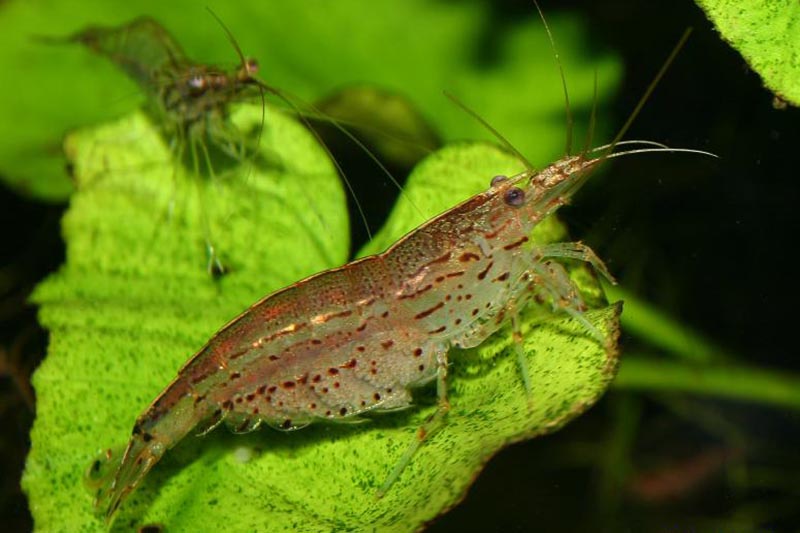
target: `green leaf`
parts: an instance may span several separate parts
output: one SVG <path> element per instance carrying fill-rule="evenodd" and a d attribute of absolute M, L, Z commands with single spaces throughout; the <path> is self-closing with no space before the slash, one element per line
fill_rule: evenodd
<path fill-rule="evenodd" d="M 344 262 L 347 248 L 344 197 L 332 166 L 307 132 L 279 113 L 268 110 L 263 138 L 265 158 L 275 166 L 253 165 L 242 175 L 221 174 L 216 181 L 202 181 L 173 169 L 163 140 L 140 114 L 75 136 L 68 142 L 80 187 L 63 222 L 69 257 L 63 269 L 38 287 L 34 298 L 41 306 L 41 321 L 51 332 L 50 352 L 34 377 L 39 407 L 24 481 L 38 530 L 103 531 L 106 525 L 92 513 L 92 496 L 82 487 L 83 472 L 101 449 L 125 443 L 135 418 L 174 376 L 183 363 L 213 332 L 260 296 L 311 273 Z M 416 428 L 433 412 L 433 397 L 421 393 L 419 408 L 376 417 L 362 425 L 317 425 L 290 434 L 266 430 L 238 437 L 220 429 L 203 438 L 188 438 L 168 454 L 122 508 L 114 526 L 119 530 L 157 522 L 170 531 L 223 530 L 229 531 L 414 530 L 458 502 L 489 457 L 508 443 L 553 431 L 590 406 L 608 386 L 616 366 L 616 353 L 606 353 L 575 320 L 560 318 L 535 325 L 526 321 L 524 346 L 534 390 L 528 403 L 507 332 L 497 335 L 476 350 L 454 352 L 449 392 L 452 408 L 444 428 L 424 444 L 386 496 L 378 501 L 374 495 L 415 435 Z M 511 171 L 516 164 L 510 156 L 491 146 L 468 144 L 441 151 L 417 171 L 408 188 L 414 197 L 455 160 L 474 162 L 472 175 L 454 181 L 452 196 L 441 195 L 441 202 L 452 203 L 498 171 Z M 203 268 L 204 219 L 232 272 L 213 283 Z M 620 307 L 612 306 L 587 315 L 599 329 L 615 339 Z M 260 109 L 242 107 L 234 117 L 242 128 L 260 120 Z"/>
<path fill-rule="evenodd" d="M 410 100 L 399 93 L 387 90 L 372 84 L 359 84 L 346 87 L 320 101 L 316 102 L 315 107 L 329 117 L 354 131 L 387 167 L 411 168 L 418 162 L 440 146 L 438 135 L 422 114 Z"/>
<path fill-rule="evenodd" d="M 698 4 L 715 25 L 723 38 L 733 47 L 739 51 L 752 69 L 760 75 L 765 85 L 779 98 L 796 106 L 800 106 L 800 33 L 796 30 L 800 22 L 800 4 L 790 0 L 773 1 L 763 0 L 697 0 Z"/>
<path fill-rule="evenodd" d="M 545 133 L 564 124 L 562 87 L 544 31 L 531 6 L 530 17 L 497 32 L 485 2 L 431 2 L 427 0 L 355 0 L 284 2 L 277 0 L 247 0 L 229 2 L 213 1 L 206 2 L 232 30 L 245 54 L 259 59 L 264 81 L 310 101 L 344 85 L 365 80 L 409 97 L 429 120 L 433 119 L 444 140 L 487 138 L 486 131 L 443 97 L 443 88 L 466 101 L 513 141 L 537 165 L 563 154 L 563 129 L 555 137 Z M 52 201 L 64 200 L 71 190 L 60 149 L 62 136 L 70 129 L 122 116 L 142 104 L 142 92 L 109 62 L 78 45 L 44 44 L 36 36 L 68 36 L 91 24 L 118 25 L 145 13 L 163 23 L 194 61 L 232 65 L 238 61 L 222 30 L 197 2 L 142 0 L 122 3 L 94 0 L 11 1 L 0 3 L 0 61 L 9 75 L 0 88 L 0 177 L 21 192 Z M 585 27 L 573 18 L 553 13 L 548 15 L 567 73 L 574 111 L 585 116 L 592 103 L 594 71 L 599 73 L 599 96 L 601 105 L 619 78 L 619 62 L 607 56 L 594 61 L 585 40 Z"/>

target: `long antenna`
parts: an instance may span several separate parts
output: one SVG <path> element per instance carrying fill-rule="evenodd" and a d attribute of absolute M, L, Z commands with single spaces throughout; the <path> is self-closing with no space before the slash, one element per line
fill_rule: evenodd
<path fill-rule="evenodd" d="M 596 126 L 596 122 L 598 98 L 598 73 L 596 68 L 594 71 L 593 98 L 591 111 L 586 140 L 582 153 L 583 156 L 591 151 L 591 146 Z"/>
<path fill-rule="evenodd" d="M 290 101 L 290 99 L 297 100 L 314 113 L 309 116 L 314 116 L 328 122 L 336 129 L 342 133 L 368 156 L 371 161 L 379 167 L 381 171 L 399 191 L 400 195 L 404 197 L 417 212 L 420 215 L 424 218 L 429 218 L 414 202 L 397 180 L 381 161 L 368 149 L 366 145 L 336 119 L 325 113 L 314 105 L 301 99 L 287 91 L 264 85 L 267 91 L 275 95 L 290 106 L 293 110 L 301 119 L 308 128 L 314 130 L 309 121 L 305 118 L 304 113 L 298 106 Z M 315 135 L 319 141 L 324 144 L 321 137 L 315 133 Z M 358 204 L 358 200 L 354 195 L 354 200 Z M 348 182 L 348 189 L 353 190 Z"/>
<path fill-rule="evenodd" d="M 535 172 L 535 168 L 525 156 L 514 147 L 512 143 L 487 121 L 476 112 L 470 108 L 450 93 L 446 91 L 444 91 L 445 96 L 449 98 L 452 102 L 490 131 L 501 143 L 505 147 L 517 157 L 526 167 L 529 172 Z"/>
<path fill-rule="evenodd" d="M 693 29 L 692 27 L 688 27 L 684 32 L 681 38 L 673 49 L 664 63 L 638 102 L 633 111 L 609 146 L 608 152 L 612 153 L 615 147 L 626 133 L 662 78 L 688 39 Z"/>
<path fill-rule="evenodd" d="M 654 146 L 664 148 L 668 148 L 668 146 L 662 143 L 654 141 L 644 140 L 628 140 L 624 141 L 620 141 L 616 143 L 616 147 L 627 145 L 642 144 L 640 145 Z M 611 146 L 612 146 L 611 142 L 603 145 L 592 148 L 588 150 L 588 153 L 593 153 L 605 150 Z"/>
<path fill-rule="evenodd" d="M 247 81 L 255 81 L 252 76 L 253 70 L 250 66 L 247 58 L 245 57 L 241 48 L 231 31 L 218 15 L 208 6 L 205 7 L 207 11 L 216 21 L 225 33 L 228 40 L 234 49 L 240 61 L 240 68 L 247 73 Z M 261 103 L 261 120 L 258 127 L 255 146 L 260 146 L 264 130 L 265 120 L 265 95 L 263 87 L 258 83 L 255 84 L 258 86 Z"/>
<path fill-rule="evenodd" d="M 703 155 L 718 159 L 720 157 L 713 153 L 707 151 L 695 149 L 664 147 L 666 148 L 645 148 L 629 150 L 615 153 L 611 153 L 601 156 L 596 159 L 598 161 L 604 161 L 630 155 L 649 153 L 686 153 Z"/>
<path fill-rule="evenodd" d="M 206 9 L 210 15 L 214 18 L 224 31 L 230 43 L 235 50 L 241 62 L 241 66 L 246 66 L 246 59 L 238 43 L 232 33 L 217 14 L 208 6 L 206 6 Z"/>
<path fill-rule="evenodd" d="M 555 40 L 541 8 L 536 0 L 532 0 L 542 21 L 552 49 L 556 63 L 558 67 L 561 79 L 565 103 L 566 119 L 567 124 L 566 141 L 566 155 L 571 155 L 574 121 L 571 109 L 566 79 L 564 71 L 556 45 Z"/>
<path fill-rule="evenodd" d="M 292 109 L 324 150 L 333 163 L 344 182 L 350 194 L 354 201 L 357 210 L 367 233 L 368 239 L 372 240 L 373 236 L 368 223 L 366 215 L 360 202 L 357 197 L 353 188 L 343 169 L 319 134 L 295 103 L 291 101 L 289 97 L 281 91 L 264 83 L 259 80 L 255 80 L 261 89 L 277 97 Z M 388 173 L 387 169 L 381 165 L 382 168 Z M 368 152 L 376 161 L 375 156 Z M 392 180 L 396 182 L 390 173 Z"/>

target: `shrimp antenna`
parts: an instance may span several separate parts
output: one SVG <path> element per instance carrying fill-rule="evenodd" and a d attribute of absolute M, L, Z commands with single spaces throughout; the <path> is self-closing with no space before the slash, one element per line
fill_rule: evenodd
<path fill-rule="evenodd" d="M 696 149 L 661 147 L 656 147 L 654 148 L 647 148 L 635 149 L 619 152 L 606 154 L 596 159 L 598 161 L 604 161 L 630 155 L 649 153 L 686 153 L 702 155 L 718 159 L 719 156 L 711 152 Z"/>
<path fill-rule="evenodd" d="M 369 159 L 373 162 L 398 190 L 400 195 L 408 201 L 413 208 L 421 216 L 425 218 L 429 218 L 429 214 L 423 213 L 393 175 L 373 152 L 355 135 L 346 128 L 336 119 L 321 110 L 313 104 L 306 102 L 285 90 L 279 90 L 275 88 L 267 87 L 270 92 L 292 107 L 309 129 L 313 129 L 310 123 L 306 120 L 305 115 L 296 105 L 288 100 L 293 99 L 299 101 L 313 113 L 317 117 L 329 123 L 336 129 L 343 134 L 369 157 Z M 361 211 L 360 204 L 349 182 L 347 185 L 356 203 Z M 315 133 L 315 135 L 320 142 L 324 144 L 320 136 Z M 346 177 L 342 171 L 343 178 L 347 181 Z"/>
<path fill-rule="evenodd" d="M 247 75 L 248 79 L 255 81 L 252 77 L 252 74 L 255 70 L 248 63 L 248 61 L 233 34 L 227 26 L 217 14 L 208 6 L 206 6 L 207 12 L 211 15 L 224 31 L 229 42 L 234 49 L 240 61 L 240 66 Z M 259 89 L 261 104 L 261 118 L 256 137 L 256 146 L 260 146 L 261 140 L 263 134 L 265 118 L 265 109 L 266 103 L 264 90 L 260 83 L 255 83 Z"/>
<path fill-rule="evenodd" d="M 620 141 L 616 143 L 616 147 L 628 145 L 637 145 L 654 146 L 662 148 L 668 148 L 668 146 L 662 143 L 654 141 L 644 140 L 627 140 L 625 141 Z M 605 150 L 611 146 L 611 142 L 600 146 L 589 149 L 587 153 L 593 153 Z"/>
<path fill-rule="evenodd" d="M 535 168 L 525 156 L 514 147 L 512 143 L 475 111 L 462 102 L 449 92 L 444 91 L 445 96 L 449 98 L 453 103 L 477 121 L 488 130 L 500 141 L 502 145 L 515 155 L 526 167 L 529 172 L 535 172 Z"/>
<path fill-rule="evenodd" d="M 542 10 L 537 0 L 532 0 L 535 6 L 543 23 L 547 35 L 553 52 L 555 61 L 558 67 L 561 79 L 565 103 L 566 119 L 567 124 L 566 141 L 566 155 L 571 155 L 574 120 L 571 109 L 565 73 L 560 58 L 553 35 Z"/>
<path fill-rule="evenodd" d="M 596 125 L 598 94 L 598 73 L 596 68 L 594 72 L 593 98 L 591 111 L 586 140 L 582 153 L 584 155 L 591 151 L 591 145 L 593 138 Z"/>
<path fill-rule="evenodd" d="M 342 133 L 368 156 L 372 162 L 378 166 L 384 174 L 398 190 L 401 195 L 406 199 L 421 216 L 427 217 L 411 199 L 397 180 L 386 167 L 371 150 L 351 132 L 346 128 L 336 119 L 322 111 L 311 103 L 303 103 L 321 118 L 333 125 L 336 129 Z M 285 91 L 281 91 L 286 95 L 290 94 Z M 280 96 L 284 98 L 287 96 Z"/>
<path fill-rule="evenodd" d="M 324 150 L 333 163 L 339 174 L 341 175 L 350 195 L 353 199 L 357 210 L 367 233 L 368 239 L 372 240 L 373 236 L 371 231 L 363 208 L 354 190 L 343 169 L 321 137 L 320 135 L 305 116 L 301 109 L 289 98 L 288 94 L 275 88 L 270 86 L 259 80 L 255 80 L 262 93 L 266 92 L 275 96 L 290 107 Z M 381 167 L 391 178 L 394 183 L 398 183 L 385 167 L 378 162 L 376 157 L 368 151 L 367 152 Z M 360 142 L 359 145 L 366 149 Z"/>
<path fill-rule="evenodd" d="M 632 112 L 614 139 L 608 146 L 608 152 L 612 153 L 617 145 L 628 130 L 661 79 L 673 62 L 679 52 L 685 44 L 691 34 L 693 27 L 688 27 L 684 32 L 682 36 L 671 52 L 654 78 L 649 85 Z"/>
<path fill-rule="evenodd" d="M 220 17 L 208 6 L 205 7 L 208 12 L 216 21 L 221 27 L 225 33 L 230 43 L 235 50 L 241 62 L 241 65 L 244 66 L 246 62 L 246 59 L 239 45 L 234 36 L 230 30 L 224 23 Z"/>

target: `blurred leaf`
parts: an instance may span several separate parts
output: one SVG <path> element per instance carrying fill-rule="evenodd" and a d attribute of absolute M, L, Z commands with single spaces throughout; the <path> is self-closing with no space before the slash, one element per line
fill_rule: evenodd
<path fill-rule="evenodd" d="M 800 33 L 796 30 L 800 22 L 800 5 L 796 2 L 788 0 L 777 1 L 759 0 L 697 0 L 698 5 L 704 10 L 724 39 L 743 56 L 753 70 L 760 75 L 765 85 L 781 100 L 800 107 Z"/>
<path fill-rule="evenodd" d="M 102 531 L 105 524 L 92 514 L 91 495 L 81 487 L 83 472 L 100 449 L 125 442 L 136 416 L 175 375 L 182 364 L 219 326 L 258 297 L 313 272 L 343 262 L 347 250 L 344 199 L 335 173 L 309 134 L 279 114 L 269 110 L 263 140 L 271 158 L 282 163 L 278 170 L 253 167 L 244 177 L 226 176 L 217 182 L 199 182 L 174 172 L 163 141 L 140 114 L 77 136 L 68 143 L 81 187 L 63 221 L 69 256 L 66 266 L 37 289 L 35 299 L 41 306 L 41 320 L 51 331 L 50 353 L 34 377 L 39 408 L 23 483 L 39 530 Z M 561 319 L 526 328 L 525 347 L 534 388 L 530 410 L 507 332 L 494 337 L 476 350 L 452 353 L 451 408 L 445 427 L 423 446 L 386 496 L 377 501 L 374 494 L 434 407 L 421 398 L 422 407 L 374 418 L 371 423 L 358 426 L 320 424 L 294 433 L 262 431 L 239 437 L 220 430 L 202 439 L 188 438 L 168 454 L 121 510 L 114 527 L 121 530 L 149 523 L 165 524 L 167 531 L 223 530 L 227 531 L 414 530 L 457 503 L 489 457 L 508 443 L 553 431 L 590 406 L 606 388 L 616 369 L 616 353 L 606 353 L 575 320 Z M 454 203 L 493 173 L 516 166 L 512 157 L 488 145 L 462 145 L 440 152 L 414 174 L 408 193 L 434 179 L 441 185 L 440 169 L 460 161 L 472 161 L 473 174 L 454 181 L 445 202 Z M 214 284 L 200 265 L 203 211 L 215 235 L 219 235 L 232 272 Z M 589 319 L 608 335 L 617 336 L 619 306 L 588 313 Z M 237 116 L 238 123 L 259 121 L 260 109 L 244 108 Z M 132 131 L 138 142 L 113 141 Z M 175 211 L 161 218 L 168 205 Z"/>
<path fill-rule="evenodd" d="M 387 91 L 373 85 L 361 84 L 349 86 L 315 103 L 315 107 L 344 127 L 357 133 L 371 148 L 384 164 L 402 168 L 413 168 L 416 163 L 439 147 L 440 143 L 436 134 L 413 103 L 401 94 Z"/>
<path fill-rule="evenodd" d="M 671 355 L 689 362 L 700 364 L 717 363 L 735 358 L 712 341 L 685 324 L 622 287 L 604 283 L 604 290 L 612 301 L 621 300 L 625 302 L 625 314 L 623 318 L 623 326 L 627 334 L 640 337 L 653 347 L 657 347 Z"/>
<path fill-rule="evenodd" d="M 652 393 L 659 391 L 686 392 L 696 395 L 706 395 L 797 410 L 800 409 L 800 374 L 783 370 L 773 370 L 760 368 L 735 361 L 728 361 L 724 364 L 702 364 L 678 362 L 644 353 L 627 354 L 614 386 L 619 389 L 642 390 Z"/>
<path fill-rule="evenodd" d="M 356 0 L 285 2 L 261 0 L 226 2 L 207 2 L 233 32 L 245 53 L 260 60 L 264 81 L 310 101 L 335 88 L 365 80 L 409 97 L 429 120 L 433 120 L 445 140 L 485 137 L 487 132 L 442 96 L 442 89 L 449 90 L 487 118 L 536 164 L 563 154 L 563 129 L 553 137 L 553 125 L 563 128 L 563 98 L 555 64 L 541 24 L 531 7 L 530 17 L 496 32 L 486 2 L 433 2 L 429 0 L 388 0 L 380 3 Z M 141 104 L 140 90 L 110 63 L 77 45 L 52 45 L 36 41 L 35 36 L 68 36 L 92 24 L 117 25 L 143 14 L 152 15 L 170 31 L 193 60 L 232 65 L 238 61 L 218 24 L 195 1 L 181 0 L 166 3 L 153 0 L 113 3 L 96 0 L 44 0 L 35 2 L 11 1 L 0 3 L 0 62 L 13 76 L 6 77 L 0 102 L 0 175 L 18 190 L 47 200 L 63 200 L 70 191 L 59 144 L 66 130 L 120 116 Z M 590 61 L 581 23 L 554 13 L 548 15 L 567 73 L 574 111 L 585 114 L 592 102 L 594 69 L 599 71 L 601 102 L 619 77 L 619 64 L 609 57 Z"/>

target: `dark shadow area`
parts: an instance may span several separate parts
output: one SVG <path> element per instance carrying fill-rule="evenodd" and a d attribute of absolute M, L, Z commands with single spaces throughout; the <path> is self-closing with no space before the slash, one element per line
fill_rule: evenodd
<path fill-rule="evenodd" d="M 0 249 L 0 427 L 0 452 L 4 458 L 0 465 L 0 521 L 7 531 L 27 531 L 33 528 L 26 498 L 19 484 L 30 443 L 29 432 L 34 417 L 35 395 L 29 378 L 45 354 L 48 336 L 36 321 L 36 308 L 27 301 L 35 285 L 48 274 L 55 271 L 64 259 L 64 247 L 59 235 L 59 222 L 65 206 L 42 204 L 19 197 L 4 187 L 0 187 L 0 225 L 3 229 L 3 245 Z"/>

